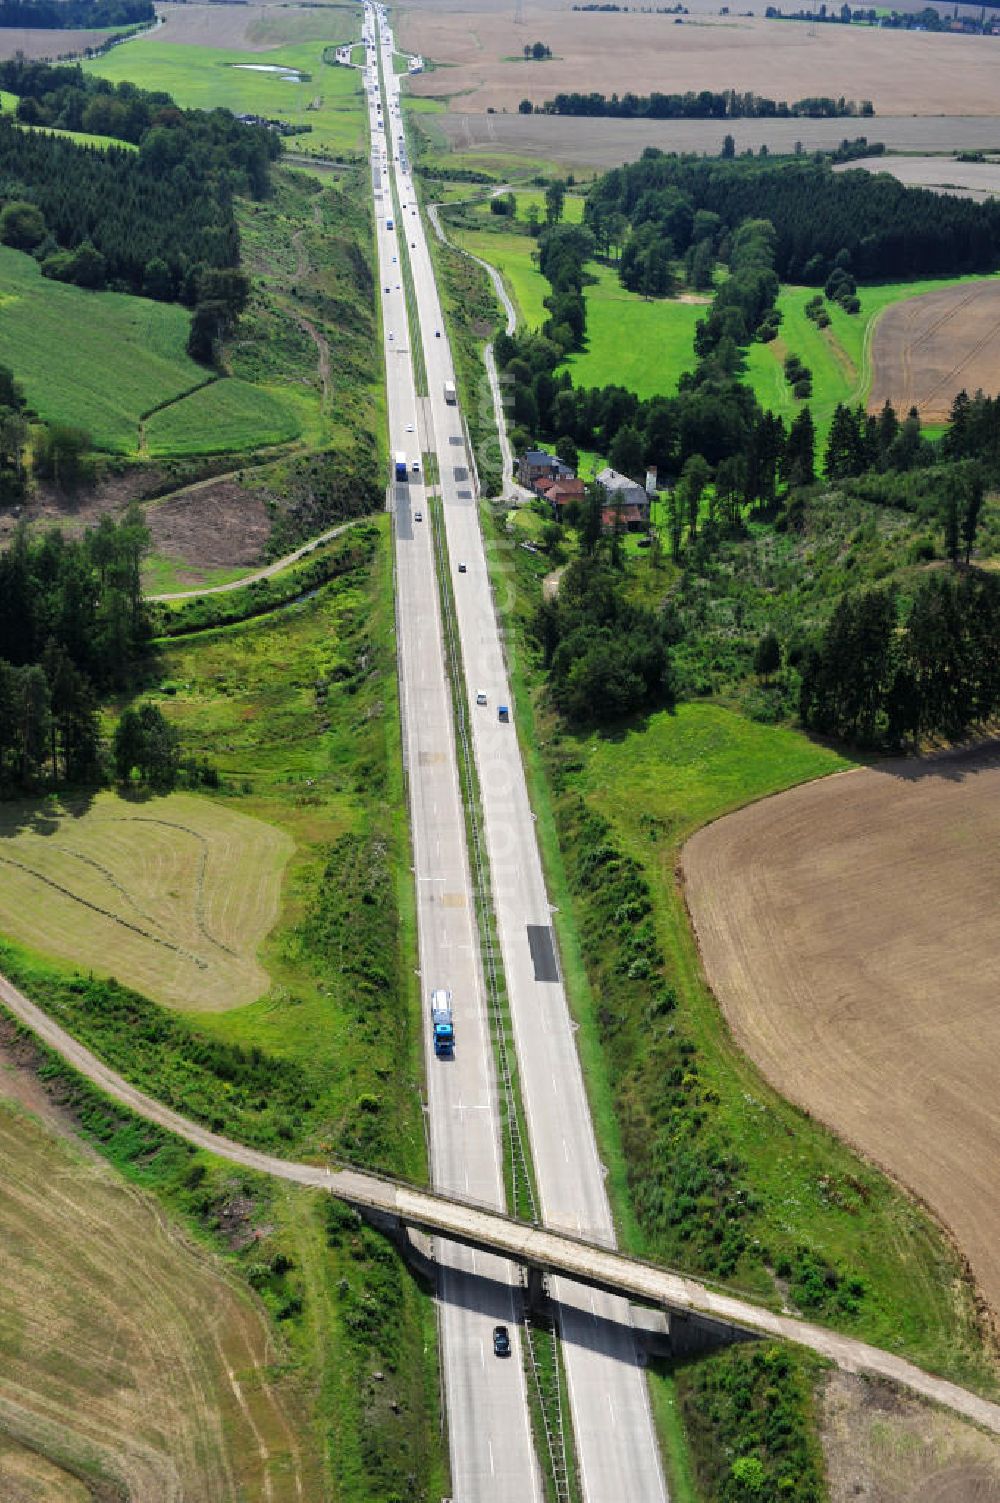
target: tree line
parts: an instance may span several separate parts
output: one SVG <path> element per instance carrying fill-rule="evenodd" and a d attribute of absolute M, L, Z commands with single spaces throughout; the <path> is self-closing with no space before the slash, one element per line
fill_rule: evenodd
<path fill-rule="evenodd" d="M 155 10 L 152 0 L 0 0 L 0 28 L 67 29 L 101 29 L 132 26 L 155 21 Z"/>
<path fill-rule="evenodd" d="M 897 592 L 888 588 L 842 597 L 819 644 L 808 650 L 801 667 L 800 714 L 804 725 L 857 744 L 895 748 L 912 738 L 944 736 L 952 739 L 993 718 L 1000 707 L 1000 579 L 974 570 L 932 574 L 919 585 L 904 621 Z"/>
<path fill-rule="evenodd" d="M 834 173 L 829 163 L 798 159 L 775 164 L 680 158 L 648 147 L 640 160 L 608 172 L 591 187 L 585 210 L 585 223 L 595 231 L 618 215 L 634 228 L 646 222 L 661 223 L 664 194 L 693 216 L 698 210 L 715 213 L 724 231 L 732 231 L 746 219 L 766 219 L 774 226 L 774 268 L 780 279 L 821 286 L 837 267 L 861 281 L 991 271 L 1000 263 L 1000 204 L 994 201 L 980 203 L 904 186 L 886 175 L 872 175 L 862 170 Z M 676 226 L 663 232 L 676 240 Z"/>
<path fill-rule="evenodd" d="M 34 540 L 23 524 L 16 533 L 11 548 L 0 556 L 0 786 L 31 789 L 44 777 L 75 782 L 93 777 L 98 763 L 98 694 L 126 686 L 149 639 L 149 623 L 140 585 L 141 560 L 150 538 L 136 506 L 118 524 L 105 515 L 99 526 L 73 541 L 56 530 Z"/>
<path fill-rule="evenodd" d="M 729 89 L 721 91 L 702 90 L 668 94 L 657 92 L 642 96 L 629 92 L 607 96 L 599 92 L 561 92 L 538 108 L 524 100 L 519 112 L 586 117 L 668 119 L 811 118 L 871 117 L 874 113 L 872 103 L 822 96 L 807 97 L 794 102 L 778 101 L 751 92 Z"/>

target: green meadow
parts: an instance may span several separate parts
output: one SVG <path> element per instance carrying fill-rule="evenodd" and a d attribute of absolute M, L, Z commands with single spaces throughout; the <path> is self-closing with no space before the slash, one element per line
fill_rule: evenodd
<path fill-rule="evenodd" d="M 87 428 L 97 448 L 115 452 L 136 452 L 140 416 L 162 402 L 172 401 L 205 381 L 207 372 L 185 353 L 191 315 L 182 307 L 111 292 L 97 293 L 42 278 L 37 263 L 26 254 L 0 246 L 0 362 L 10 367 L 24 388 L 28 401 L 42 419 Z"/>
<path fill-rule="evenodd" d="M 752 344 L 746 353 L 746 378 L 762 404 L 788 421 L 806 403 L 795 399 L 784 375 L 783 363 L 788 352 L 798 355 L 813 375 L 813 393 L 808 400 L 821 442 L 826 437 L 837 403 L 857 404 L 866 401 L 871 382 L 871 343 L 877 321 L 886 308 L 898 302 L 980 277 L 964 277 L 871 285 L 857 289 L 861 305 L 859 314 L 849 315 L 836 303 L 824 302 L 832 322 L 824 331 L 805 315 L 805 307 L 818 289 L 784 285 L 777 303 L 782 315 L 778 338 L 769 344 Z"/>
<path fill-rule="evenodd" d="M 43 278 L 35 261 L 25 254 L 0 246 L 0 362 L 10 367 L 23 387 L 29 403 L 41 419 L 86 429 L 98 450 L 134 455 L 140 449 L 140 424 L 144 414 L 153 412 L 146 426 L 147 448 L 155 455 L 229 451 L 278 444 L 298 436 L 307 420 L 304 405 L 290 393 L 275 393 L 232 378 L 217 379 L 185 353 L 191 314 L 182 307 L 112 292 L 97 293 Z"/>
<path fill-rule="evenodd" d="M 233 452 L 270 447 L 296 439 L 302 431 L 302 423 L 291 396 L 251 385 L 237 378 L 227 378 L 204 386 L 151 416 L 146 425 L 146 442 L 149 453 L 154 456 Z"/>
<path fill-rule="evenodd" d="M 360 71 L 324 63 L 324 49 L 342 39 L 348 23 L 338 14 L 328 39 L 280 45 L 266 52 L 244 52 L 170 43 L 144 37 L 84 64 L 87 70 L 117 82 L 128 80 L 145 89 L 166 91 L 183 107 L 209 109 L 225 107 L 236 113 L 255 113 L 312 128 L 309 132 L 288 139 L 290 149 L 309 154 L 358 154 L 366 148 L 366 131 Z M 300 81 L 257 69 L 286 66 L 309 76 Z"/>
<path fill-rule="evenodd" d="M 616 384 L 630 389 L 642 399 L 676 393 L 679 376 L 694 365 L 693 344 L 696 321 L 705 316 L 706 304 L 682 302 L 673 299 L 649 300 L 623 289 L 613 268 L 593 263 L 587 269 L 596 280 L 584 289 L 587 312 L 586 349 L 565 361 L 576 386 L 587 387 Z"/>

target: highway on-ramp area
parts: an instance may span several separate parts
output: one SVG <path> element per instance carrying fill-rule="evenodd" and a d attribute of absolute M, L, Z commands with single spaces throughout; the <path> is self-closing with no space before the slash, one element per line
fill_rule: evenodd
<path fill-rule="evenodd" d="M 457 769 L 452 704 L 446 673 L 430 512 L 423 482 L 420 404 L 416 395 L 402 262 L 404 230 L 391 198 L 388 110 L 384 110 L 377 54 L 381 23 L 370 4 L 364 12 L 365 82 L 372 146 L 372 168 L 392 473 L 399 681 L 416 893 L 432 1183 L 436 1188 L 503 1209 L 504 1187 L 498 1102 L 465 835 L 464 810 Z M 543 1491 L 533 1446 L 519 1328 L 522 1303 L 517 1270 L 507 1261 L 444 1241 L 438 1245 L 441 1346 L 454 1503 L 541 1503 Z M 430 992 L 441 987 L 451 991 L 456 1040 L 454 1058 L 436 1058 L 431 1041 Z M 508 1325 L 514 1350 L 507 1359 L 493 1355 L 493 1327 Z"/>
<path fill-rule="evenodd" d="M 511 700 L 463 425 L 449 385 L 455 378 L 432 265 L 407 158 L 391 36 L 381 6 L 377 8 L 390 141 L 389 156 L 408 249 L 428 386 L 426 447 L 437 453 L 446 535 L 484 818 L 492 892 L 534 1167 L 544 1223 L 614 1247 L 614 1230 L 565 992 L 560 976 L 548 901 L 515 726 L 499 719 L 498 708 Z M 644 1372 L 624 1300 L 559 1279 L 553 1283 L 582 1489 L 586 1503 L 665 1503 L 667 1496 Z M 486 693 L 486 705 L 474 703 L 479 689 Z"/>

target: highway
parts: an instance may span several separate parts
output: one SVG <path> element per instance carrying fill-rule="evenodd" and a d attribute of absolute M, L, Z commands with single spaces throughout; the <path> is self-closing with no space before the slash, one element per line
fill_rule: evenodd
<path fill-rule="evenodd" d="M 420 988 L 423 1001 L 431 1172 L 434 1187 L 500 1209 L 504 1204 L 501 1140 L 495 1079 L 456 761 L 453 714 L 444 658 L 431 522 L 420 470 L 422 415 L 416 393 L 399 244 L 401 236 L 390 194 L 386 124 L 375 56 L 376 20 L 372 6 L 365 7 L 366 68 L 363 74 L 369 111 L 390 450 L 405 452 L 410 478 L 393 485 L 398 664 L 418 922 Z M 533 1446 L 518 1323 L 522 1302 L 513 1265 L 487 1254 L 448 1243 L 438 1246 L 441 1350 L 448 1418 L 453 1496 L 457 1503 L 540 1503 L 543 1493 Z M 453 1060 L 436 1059 L 431 1041 L 429 993 L 440 986 L 452 991 L 457 1045 Z M 493 1355 L 492 1330 L 498 1322 L 509 1326 L 514 1350 L 506 1361 Z"/>
<path fill-rule="evenodd" d="M 391 144 L 389 154 L 407 238 L 428 386 L 429 430 L 424 447 L 436 450 L 459 633 L 468 689 L 493 896 L 532 1154 L 544 1223 L 613 1248 L 614 1230 L 566 997 L 559 973 L 549 905 L 515 726 L 499 722 L 497 708 L 511 700 L 460 412 L 445 397 L 445 383 L 455 380 L 432 264 L 406 156 L 397 79 L 392 70 L 392 37 L 379 7 L 382 57 Z M 666 1503 L 667 1495 L 644 1375 L 625 1300 L 556 1279 L 552 1286 L 561 1331 L 577 1455 L 585 1503 Z M 478 689 L 488 695 L 485 707 L 474 704 Z"/>

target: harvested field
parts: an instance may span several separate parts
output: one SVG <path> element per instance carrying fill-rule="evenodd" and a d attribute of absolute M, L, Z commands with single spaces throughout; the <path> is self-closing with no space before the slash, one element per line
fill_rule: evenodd
<path fill-rule="evenodd" d="M 799 140 L 807 150 L 832 149 L 846 137 L 862 133 L 896 151 L 1000 150 L 1000 117 L 952 115 L 944 118 L 879 117 L 873 120 L 830 120 L 640 121 L 466 113 L 467 100 L 454 98 L 449 113 L 421 116 L 420 125 L 458 151 L 492 155 L 511 152 L 527 159 L 558 162 L 566 167 L 602 170 L 639 158 L 647 145 L 670 151 L 719 154 L 725 134 L 733 134 L 738 152 L 766 144 L 772 153 L 791 153 Z M 963 102 L 955 99 L 951 108 L 965 108 Z M 440 79 L 441 73 L 425 76 Z"/>
<path fill-rule="evenodd" d="M 819 1118 L 913 1190 L 951 1230 L 994 1314 L 1000 1313 L 1000 1205 L 996 1193 L 996 1167 L 1000 1154 L 1000 1099 L 996 1079 L 1000 1039 L 1000 947 L 993 918 L 1000 898 L 1000 742 L 984 748 L 922 762 L 893 761 L 808 784 L 739 811 L 697 832 L 683 852 L 687 897 L 708 979 L 736 1040 L 778 1090 Z"/>
<path fill-rule="evenodd" d="M 941 156 L 876 156 L 863 158 L 833 168 L 838 172 L 856 169 L 888 174 L 907 186 L 914 186 L 981 201 L 1000 195 L 1000 161 L 974 163 Z"/>
<path fill-rule="evenodd" d="M 11 1062 L 0 1054 L 0 1158 L 3 1164 L 0 1229 L 0 1495 L 6 1503 L 75 1503 L 126 1496 L 134 1503 L 184 1503 L 195 1498 L 230 1503 L 246 1497 L 284 1503 L 300 1498 L 313 1459 L 304 1457 L 291 1422 L 296 1407 L 273 1367 L 280 1358 L 263 1308 L 231 1283 L 220 1261 L 188 1242 L 152 1199 L 134 1189 L 95 1157 L 6 1098 Z"/>
<path fill-rule="evenodd" d="M 19 51 L 32 60 L 53 60 L 82 54 L 88 47 L 96 47 L 106 40 L 110 33 L 99 30 L 61 30 L 26 28 L 0 28 L 0 60 L 12 59 Z"/>
<path fill-rule="evenodd" d="M 435 6 L 407 6 L 400 17 L 399 45 L 447 66 L 408 81 L 411 94 L 461 100 L 461 108 L 484 114 L 487 109 L 515 112 L 525 96 L 538 105 L 560 91 L 591 91 L 597 79 L 602 93 L 682 92 L 735 87 L 791 102 L 808 94 L 874 101 L 876 115 L 996 115 L 997 42 L 991 38 L 776 21 L 757 16 L 720 16 L 718 4 L 689 18 L 639 12 L 560 12 L 534 17 L 531 36 L 513 20 L 512 8 L 442 10 Z M 523 60 L 523 44 L 537 39 L 549 44 L 555 56 L 543 62 Z M 858 124 L 872 134 L 872 121 L 841 121 L 841 135 Z"/>
<path fill-rule="evenodd" d="M 276 0 L 273 4 L 259 3 L 246 5 L 166 3 L 157 9 L 165 24 L 149 38 L 170 43 L 255 52 L 265 51 L 281 44 L 319 40 L 333 43 L 356 36 L 359 31 L 359 14 L 355 7 L 331 5 L 301 6 Z"/>
<path fill-rule="evenodd" d="M 967 283 L 906 300 L 886 309 L 876 326 L 872 344 L 872 382 L 869 397 L 869 410 L 876 411 L 888 400 L 901 412 L 915 405 L 926 423 L 946 422 L 955 395 L 963 388 L 971 393 L 980 388 L 991 394 L 1000 390 L 1000 280 Z"/>
<path fill-rule="evenodd" d="M 0 814 L 0 932 L 37 950 L 118 980 L 165 1004 L 192 1009 L 220 1010 L 248 1004 L 268 989 L 269 978 L 257 960 L 257 950 L 277 918 L 283 871 L 293 844 L 288 834 L 203 797 L 182 793 L 145 800 L 128 800 L 104 792 L 89 800 L 5 803 Z"/>
<path fill-rule="evenodd" d="M 819 1407 L 821 1435 L 827 1466 L 830 1503 L 854 1503 L 859 1497 L 870 1503 L 1000 1503 L 1000 1442 L 964 1422 L 896 1390 L 888 1384 L 837 1373 L 831 1373 L 822 1384 Z"/>

